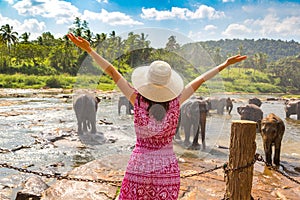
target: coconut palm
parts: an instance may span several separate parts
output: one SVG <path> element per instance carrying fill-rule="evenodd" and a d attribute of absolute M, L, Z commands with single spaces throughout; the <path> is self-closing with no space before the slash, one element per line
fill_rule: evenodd
<path fill-rule="evenodd" d="M 8 52 L 10 53 L 11 45 L 16 43 L 18 40 L 18 33 L 13 31 L 11 30 L 13 30 L 13 26 L 11 26 L 8 24 L 4 25 L 3 24 L 0 30 L 0 34 L 3 42 L 6 43 L 6 44 L 8 48 Z"/>

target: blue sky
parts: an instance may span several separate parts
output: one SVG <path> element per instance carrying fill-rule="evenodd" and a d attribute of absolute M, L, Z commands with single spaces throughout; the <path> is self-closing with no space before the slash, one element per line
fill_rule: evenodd
<path fill-rule="evenodd" d="M 114 30 L 118 36 L 132 31 L 135 32 L 147 30 L 151 30 L 160 34 L 160 30 L 168 30 L 162 32 L 173 32 L 178 34 L 187 40 L 196 41 L 200 41 L 226 39 L 258 39 L 262 38 L 300 41 L 300 4 L 297 0 L 291 1 L 272 1 L 262 0 L 258 1 L 250 0 L 245 1 L 229 0 L 214 0 L 210 1 L 186 0 L 169 0 L 167 1 L 157 0 L 47 0 L 0 0 L 0 26 L 8 23 L 13 26 L 13 30 L 18 32 L 20 35 L 25 32 L 30 32 L 30 39 L 35 39 L 44 32 L 49 31 L 56 37 L 60 37 L 67 33 L 69 28 L 73 23 L 76 16 L 88 22 L 90 28 L 93 33 L 110 33 Z"/>

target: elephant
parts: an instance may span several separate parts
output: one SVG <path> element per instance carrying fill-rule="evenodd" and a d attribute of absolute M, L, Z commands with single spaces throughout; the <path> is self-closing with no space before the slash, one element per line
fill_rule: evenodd
<path fill-rule="evenodd" d="M 259 98 L 255 97 L 251 98 L 248 100 L 249 105 L 250 104 L 254 104 L 258 106 L 259 108 L 260 106 L 261 108 L 262 102 Z"/>
<path fill-rule="evenodd" d="M 217 110 L 217 114 L 223 115 L 224 113 L 224 108 L 226 107 L 227 110 L 230 115 L 230 113 L 233 107 L 232 100 L 233 99 L 227 98 L 216 98 L 212 97 L 210 98 L 206 98 L 206 100 L 208 103 L 209 110 Z"/>
<path fill-rule="evenodd" d="M 260 132 L 260 125 L 261 121 L 263 118 L 263 110 L 262 112 L 261 108 L 254 104 L 248 104 L 244 106 L 241 106 L 237 107 L 237 111 L 240 116 L 240 119 L 243 120 L 248 120 L 252 121 L 257 122 L 257 132 Z"/>
<path fill-rule="evenodd" d="M 99 98 L 89 93 L 84 93 L 86 94 L 81 94 L 74 97 L 73 105 L 73 109 L 74 109 L 76 115 L 78 128 L 77 127 L 78 133 L 78 134 L 82 134 L 90 129 L 91 134 L 92 133 L 96 133 L 97 132 L 96 127 L 96 115 L 98 107 L 98 103 L 101 102 Z"/>
<path fill-rule="evenodd" d="M 297 120 L 300 120 L 300 100 L 290 100 L 285 103 L 285 108 L 286 118 L 287 118 L 291 117 L 289 116 L 292 115 L 296 114 L 297 116 Z"/>
<path fill-rule="evenodd" d="M 127 115 L 131 115 L 133 110 L 134 110 L 134 107 L 133 106 L 128 99 L 124 96 L 120 96 L 118 102 L 118 113 L 120 116 L 121 112 L 121 107 L 124 106 L 126 107 L 126 113 Z"/>
<path fill-rule="evenodd" d="M 271 166 L 272 164 L 272 145 L 274 145 L 275 149 L 275 153 L 273 159 L 275 165 L 279 167 L 280 161 L 280 157 L 281 143 L 285 130 L 285 126 L 283 121 L 277 116 L 273 113 L 270 113 L 267 117 L 263 118 L 261 122 L 261 133 L 265 155 L 267 165 Z"/>
<path fill-rule="evenodd" d="M 175 137 L 175 139 L 181 140 L 179 130 L 182 129 L 184 130 L 185 139 L 184 140 L 184 145 L 190 147 L 188 148 L 194 150 L 198 150 L 200 149 L 200 145 L 198 141 L 199 137 L 199 133 L 201 129 L 202 150 L 203 148 L 203 151 L 206 147 L 205 139 L 206 123 L 206 119 L 208 111 L 208 104 L 206 100 L 196 99 L 189 99 L 181 106 L 180 110 L 180 114 L 179 121 Z M 191 145 L 190 141 L 191 129 L 194 137 Z"/>
<path fill-rule="evenodd" d="M 228 113 L 229 114 L 230 114 L 233 108 L 233 102 L 231 98 L 229 96 L 226 100 L 226 109 Z"/>

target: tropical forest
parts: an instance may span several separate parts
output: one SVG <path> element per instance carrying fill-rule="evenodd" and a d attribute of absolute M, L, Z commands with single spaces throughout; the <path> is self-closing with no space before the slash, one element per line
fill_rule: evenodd
<path fill-rule="evenodd" d="M 263 39 L 227 39 L 215 41 L 202 41 L 184 44 L 179 44 L 175 35 L 170 35 L 166 41 L 163 48 L 153 48 L 146 33 L 139 33 L 129 32 L 127 37 L 121 38 L 114 30 L 110 33 L 92 33 L 86 21 L 76 18 L 73 27 L 66 31 L 82 37 L 89 41 L 93 49 L 109 61 L 126 77 L 130 78 L 130 74 L 135 67 L 148 64 L 155 60 L 165 60 L 184 77 L 185 81 L 198 76 L 209 69 L 225 61 L 227 57 L 238 54 L 249 56 L 246 60 L 222 71 L 220 74 L 225 92 L 300 94 L 300 44 L 294 40 L 290 41 Z M 45 32 L 34 40 L 29 40 L 30 32 L 21 33 L 15 32 L 11 25 L 7 24 L 0 27 L 0 88 L 59 88 L 90 87 L 105 91 L 116 89 L 113 81 L 100 70 L 88 54 L 78 48 L 65 36 L 56 39 L 51 32 Z M 201 92 L 208 92 L 206 87 L 200 87 Z"/>

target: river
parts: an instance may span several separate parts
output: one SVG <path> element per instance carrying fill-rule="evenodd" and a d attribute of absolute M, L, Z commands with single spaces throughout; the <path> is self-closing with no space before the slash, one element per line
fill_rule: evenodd
<path fill-rule="evenodd" d="M 11 93 L 19 93 L 22 95 L 14 96 L 2 96 L 0 104 L 0 147 L 2 151 L 0 154 L 0 163 L 6 163 L 18 167 L 25 167 L 31 170 L 47 172 L 65 173 L 75 167 L 93 160 L 115 154 L 130 154 L 135 142 L 133 127 L 133 116 L 124 114 L 126 109 L 122 108 L 120 117 L 118 114 L 117 107 L 118 94 L 112 93 L 103 98 L 99 105 L 97 116 L 97 133 L 93 138 L 83 137 L 79 138 L 76 132 L 76 120 L 74 111 L 72 109 L 72 98 L 64 98 L 64 94 L 42 95 L 32 95 L 32 90 L 12 90 Z M 225 111 L 224 115 L 219 115 L 212 113 L 207 117 L 206 138 L 207 149 L 204 151 L 192 151 L 184 149 L 177 145 L 173 146 L 179 158 L 183 154 L 191 153 L 201 159 L 212 158 L 226 161 L 228 158 L 228 149 L 224 148 L 219 148 L 216 146 L 229 147 L 231 121 L 239 119 L 236 107 L 247 104 L 247 100 L 254 95 L 232 94 L 225 96 L 235 99 L 234 106 L 230 116 Z M 263 101 L 262 107 L 265 116 L 272 112 L 279 116 L 284 121 L 286 128 L 282 143 L 281 152 L 281 163 L 282 167 L 288 174 L 299 177 L 300 175 L 300 136 L 300 121 L 295 119 L 297 117 L 292 115 L 290 119 L 285 119 L 284 105 L 284 101 L 265 101 L 269 97 L 274 97 L 274 95 L 255 95 Z M 8 186 L 17 191 L 16 185 L 20 184 L 28 175 L 11 169 L 4 168 L 0 168 L 0 189 Z M 264 155 L 261 137 L 258 133 L 256 138 L 257 148 L 257 152 Z M 67 136 L 69 140 L 58 140 L 54 143 L 48 141 L 52 136 Z M 112 123 L 112 125 L 99 122 L 103 121 Z M 18 147 L 23 147 L 18 150 L 11 151 Z"/>

